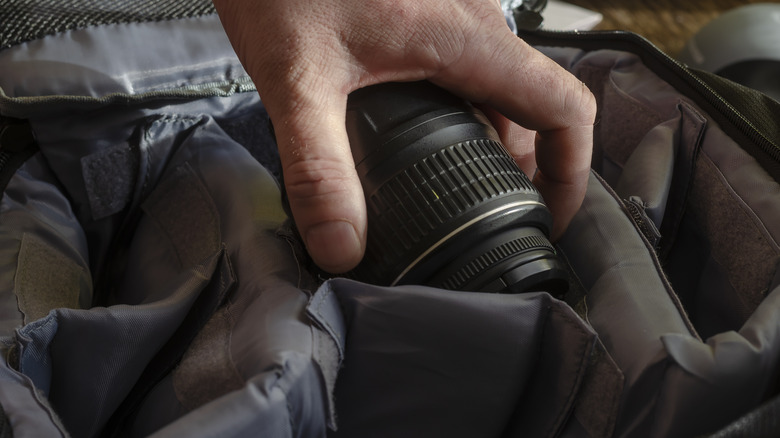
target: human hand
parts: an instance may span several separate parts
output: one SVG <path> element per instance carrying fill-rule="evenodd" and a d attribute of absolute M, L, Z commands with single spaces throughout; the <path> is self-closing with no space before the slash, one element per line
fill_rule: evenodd
<path fill-rule="evenodd" d="M 213 0 L 224 27 L 242 63 L 254 81 L 275 128 L 287 193 L 294 220 L 314 261 L 327 272 L 338 273 L 351 269 L 362 259 L 366 238 L 366 206 L 350 151 L 345 124 L 347 95 L 352 91 L 375 83 L 426 79 L 478 105 L 487 114 L 522 169 L 533 178 L 554 217 L 553 240 L 562 233 L 581 204 L 590 167 L 595 101 L 586 86 L 510 32 L 497 0 Z"/>

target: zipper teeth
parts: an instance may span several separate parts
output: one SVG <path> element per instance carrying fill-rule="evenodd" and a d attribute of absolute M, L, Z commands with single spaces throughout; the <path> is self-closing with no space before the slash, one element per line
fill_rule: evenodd
<path fill-rule="evenodd" d="M 124 105 L 149 102 L 153 100 L 172 99 L 179 99 L 192 100 L 211 97 L 226 97 L 239 93 L 256 91 L 256 87 L 248 76 L 243 76 L 237 79 L 190 85 L 171 89 L 145 91 L 138 94 L 132 94 L 121 92 L 114 92 L 97 97 L 78 95 L 54 95 L 13 97 L 6 95 L 0 86 L 0 112 L 20 118 L 29 118 L 31 114 L 39 114 L 47 111 L 52 107 L 56 108 L 67 105 L 70 109 L 96 108 L 113 104 L 120 104 Z"/>
<path fill-rule="evenodd" d="M 653 249 L 658 253 L 658 247 L 659 235 L 654 232 L 654 225 L 652 226 L 647 222 L 649 222 L 643 214 L 643 208 L 639 205 L 631 200 L 623 199 L 622 204 L 633 221 L 636 228 L 646 239 L 653 247 Z"/>
<path fill-rule="evenodd" d="M 742 131 L 757 143 L 769 146 L 766 151 L 776 160 L 780 161 L 780 146 L 767 137 L 748 119 L 736 108 L 728 101 L 722 98 L 719 93 L 708 84 L 695 75 L 691 74 L 683 64 L 659 50 L 647 40 L 641 39 L 649 44 L 655 49 L 652 53 L 660 58 L 662 62 L 668 62 L 674 65 L 676 69 L 701 87 L 704 88 L 716 103 L 715 107 L 719 106 L 728 110 L 728 114 L 738 119 L 733 121 L 749 128 L 748 132 Z"/>
<path fill-rule="evenodd" d="M 688 71 L 684 65 L 659 49 L 651 42 L 640 35 L 624 31 L 570 31 L 548 30 L 538 30 L 528 33 L 521 33 L 522 37 L 527 40 L 533 40 L 536 36 L 541 44 L 546 40 L 557 40 L 573 42 L 575 46 L 581 42 L 618 41 L 635 44 L 646 50 L 641 53 L 652 56 L 656 60 L 673 69 L 686 83 L 699 91 L 707 102 L 714 106 L 716 110 L 725 116 L 728 121 L 735 125 L 740 132 L 747 137 L 776 162 L 780 163 L 780 146 L 766 136 L 749 120 L 729 102 L 722 98 L 712 87 L 695 75 Z"/>

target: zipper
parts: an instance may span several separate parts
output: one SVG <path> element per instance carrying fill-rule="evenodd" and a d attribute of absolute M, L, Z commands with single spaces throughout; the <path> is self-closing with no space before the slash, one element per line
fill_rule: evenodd
<path fill-rule="evenodd" d="M 14 174 L 24 162 L 31 157 L 38 151 L 38 146 L 31 125 L 25 120 L 0 117 L 0 200 L 10 180 Z"/>
<path fill-rule="evenodd" d="M 759 126 L 756 121 L 758 117 L 751 117 L 751 112 L 764 110 L 774 114 L 780 114 L 780 104 L 766 97 L 766 106 L 747 108 L 737 108 L 729 101 L 723 98 L 710 84 L 703 79 L 708 73 L 691 70 L 659 49 L 645 38 L 635 33 L 623 31 L 562 31 L 538 29 L 538 30 L 520 30 L 517 35 L 532 46 L 572 47 L 587 51 L 607 49 L 625 51 L 636 55 L 656 74 L 703 109 L 718 123 L 720 127 L 746 151 L 751 154 L 776 181 L 780 181 L 780 141 L 778 133 L 780 122 L 775 126 Z"/>
<path fill-rule="evenodd" d="M 624 208 L 628 215 L 633 221 L 635 226 L 651 245 L 656 254 L 658 253 L 660 246 L 661 235 L 654 223 L 648 218 L 643 204 L 640 199 L 633 197 L 621 200 Z"/>
<path fill-rule="evenodd" d="M 193 100 L 211 97 L 227 97 L 240 93 L 257 91 L 255 85 L 248 76 L 243 76 L 234 80 L 228 80 L 202 84 L 189 85 L 172 89 L 148 91 L 137 94 L 113 93 L 99 97 L 75 95 L 56 95 L 8 97 L 0 86 L 0 113 L 8 114 L 17 117 L 26 117 L 47 115 L 58 112 L 65 108 L 69 110 L 93 109 L 114 104 L 129 105 L 159 100 Z"/>

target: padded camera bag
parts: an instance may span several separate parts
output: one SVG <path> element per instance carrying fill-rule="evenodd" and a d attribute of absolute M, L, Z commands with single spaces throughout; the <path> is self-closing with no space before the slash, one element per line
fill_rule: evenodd
<path fill-rule="evenodd" d="M 778 102 L 716 77 L 686 69 L 635 34 L 523 32 L 521 36 L 579 77 L 598 99 L 593 168 L 584 205 L 556 248 L 573 273 L 572 288 L 563 301 L 544 293 L 509 295 L 449 291 L 419 286 L 377 287 L 342 278 L 323 280 L 314 274 L 283 208 L 280 169 L 268 118 L 253 84 L 237 60 L 209 1 L 0 1 L 0 313 L 0 434 L 7 436 L 58 436 L 485 437 L 674 437 L 776 434 L 780 333 L 780 135 Z"/>

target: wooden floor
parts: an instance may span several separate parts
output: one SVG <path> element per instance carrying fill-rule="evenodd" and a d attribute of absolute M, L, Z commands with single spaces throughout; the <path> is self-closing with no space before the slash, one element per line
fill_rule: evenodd
<path fill-rule="evenodd" d="M 754 0 L 565 0 L 563 1 L 603 13 L 604 19 L 596 29 L 605 30 L 629 30 L 644 36 L 668 54 L 674 56 L 681 50 L 687 40 L 703 26 L 721 13 L 736 7 L 753 3 L 780 3 L 780 1 Z"/>

